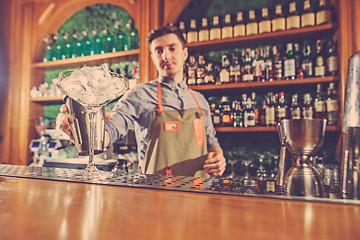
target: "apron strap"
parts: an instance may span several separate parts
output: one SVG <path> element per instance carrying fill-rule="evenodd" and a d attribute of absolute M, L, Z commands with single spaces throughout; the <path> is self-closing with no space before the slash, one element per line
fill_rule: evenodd
<path fill-rule="evenodd" d="M 196 102 L 201 112 L 202 116 L 206 115 L 204 113 L 204 112 L 196 98 L 193 94 L 190 88 L 188 88 L 189 91 L 191 95 L 192 95 Z"/>
<path fill-rule="evenodd" d="M 158 115 L 161 115 L 162 111 L 163 113 L 164 108 L 162 104 L 162 98 L 161 89 L 161 85 L 159 81 L 157 83 L 157 94 L 158 102 L 158 106 L 156 111 Z"/>

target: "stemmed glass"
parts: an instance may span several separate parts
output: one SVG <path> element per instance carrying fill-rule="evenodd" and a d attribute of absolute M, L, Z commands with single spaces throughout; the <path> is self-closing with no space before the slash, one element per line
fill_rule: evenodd
<path fill-rule="evenodd" d="M 95 121 L 95 116 L 102 107 L 113 100 L 121 96 L 127 89 L 127 82 L 125 78 L 115 73 L 109 71 L 107 64 L 105 64 L 99 67 L 84 67 L 80 69 L 67 70 L 60 73 L 59 76 L 59 81 L 57 85 L 62 92 L 67 96 L 82 105 L 88 113 L 89 129 L 89 159 L 86 168 L 82 171 L 76 173 L 74 177 L 77 178 L 81 178 L 85 180 L 92 180 L 99 179 L 101 172 L 96 167 L 94 161 L 94 143 Z"/>

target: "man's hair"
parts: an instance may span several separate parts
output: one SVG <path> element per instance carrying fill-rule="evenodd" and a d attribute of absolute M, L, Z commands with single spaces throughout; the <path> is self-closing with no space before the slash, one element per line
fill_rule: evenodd
<path fill-rule="evenodd" d="M 178 38 L 182 44 L 183 48 L 185 48 L 185 40 L 183 34 L 183 32 L 177 27 L 171 24 L 167 24 L 167 25 L 162 26 L 152 30 L 149 34 L 147 38 L 147 42 L 149 46 L 153 40 L 159 37 L 163 36 L 167 34 L 174 33 Z"/>

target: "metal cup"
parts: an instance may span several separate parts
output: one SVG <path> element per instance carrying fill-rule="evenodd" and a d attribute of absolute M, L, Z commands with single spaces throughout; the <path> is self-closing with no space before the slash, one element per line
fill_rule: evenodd
<path fill-rule="evenodd" d="M 68 116 L 70 119 L 70 128 L 72 132 L 74 138 L 74 142 L 78 155 L 83 156 L 89 155 L 89 147 L 90 139 L 89 141 L 90 129 L 90 125 L 89 114 L 85 107 L 69 97 L 65 96 L 64 101 L 69 110 Z M 101 154 L 104 150 L 104 145 L 105 123 L 105 108 L 104 106 L 95 114 L 94 127 L 95 125 L 94 138 L 94 154 Z"/>

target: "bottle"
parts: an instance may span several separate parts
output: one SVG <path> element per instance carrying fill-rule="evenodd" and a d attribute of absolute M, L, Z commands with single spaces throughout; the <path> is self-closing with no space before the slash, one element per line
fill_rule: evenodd
<path fill-rule="evenodd" d="M 280 4 L 279 4 L 275 6 L 275 16 L 273 20 L 272 21 L 272 30 L 273 32 L 277 31 L 286 30 L 286 21 L 285 17 L 283 13 L 283 6 Z"/>
<path fill-rule="evenodd" d="M 281 80 L 283 77 L 283 62 L 282 55 L 280 51 L 280 50 L 277 45 L 274 45 L 272 50 L 273 54 L 273 76 L 274 80 Z"/>
<path fill-rule="evenodd" d="M 254 80 L 253 69 L 252 63 L 251 50 L 250 48 L 247 48 L 244 53 L 243 67 L 242 70 L 242 80 L 245 82 L 251 82 Z"/>
<path fill-rule="evenodd" d="M 327 23 L 331 23 L 332 21 L 332 14 L 331 7 L 327 0 L 319 0 L 319 2 L 316 11 L 316 25 L 326 24 Z"/>
<path fill-rule="evenodd" d="M 266 115 L 266 109 L 267 103 L 266 105 L 266 100 L 263 100 L 262 103 L 261 110 L 260 108 L 259 115 L 259 124 L 257 125 L 262 126 L 266 126 L 266 119 L 265 121 Z"/>
<path fill-rule="evenodd" d="M 251 98 L 247 98 L 247 99 L 244 112 L 244 127 L 254 127 L 255 125 L 255 114 L 254 110 L 252 106 L 252 103 Z"/>
<path fill-rule="evenodd" d="M 298 100 L 299 102 L 298 95 L 299 94 L 293 94 L 292 97 L 292 101 L 290 107 L 290 115 L 291 119 L 301 119 L 301 110 Z"/>
<path fill-rule="evenodd" d="M 44 37 L 43 40 L 42 45 L 43 43 L 42 52 L 42 62 L 47 62 L 52 58 L 48 56 L 50 55 L 49 54 L 51 50 L 50 37 L 50 35 L 48 35 Z M 52 40 L 51 41 L 52 43 Z"/>
<path fill-rule="evenodd" d="M 287 43 L 286 54 L 284 58 L 283 64 L 284 68 L 284 75 L 285 79 L 295 79 L 296 77 L 296 61 L 294 55 L 293 48 L 293 44 L 291 43 Z"/>
<path fill-rule="evenodd" d="M 301 60 L 300 45 L 300 44 L 296 42 L 293 44 L 294 50 L 294 56 L 293 54 L 295 61 L 295 66 L 296 74 L 296 78 L 303 78 L 303 71 L 301 67 Z"/>
<path fill-rule="evenodd" d="M 314 75 L 314 62 L 311 50 L 311 45 L 307 43 L 303 45 L 303 56 L 301 65 L 302 71 L 303 69 L 304 78 L 313 77 Z"/>
<path fill-rule="evenodd" d="M 337 76 L 338 74 L 338 60 L 337 47 L 336 42 L 332 41 L 334 40 L 329 40 L 327 44 L 327 54 L 326 58 L 327 68 L 327 75 L 330 76 Z"/>
<path fill-rule="evenodd" d="M 260 112 L 257 101 L 256 92 L 251 92 L 251 106 L 253 110 L 255 115 L 254 114 L 255 120 L 255 126 L 259 125 L 259 116 Z"/>
<path fill-rule="evenodd" d="M 191 19 L 190 22 L 190 26 L 189 30 L 187 34 L 187 43 L 199 42 L 198 41 L 198 33 L 196 24 L 196 20 L 195 19 Z"/>
<path fill-rule="evenodd" d="M 214 127 L 219 127 L 221 124 L 221 114 L 220 109 L 215 109 L 214 114 L 213 121 Z"/>
<path fill-rule="evenodd" d="M 316 53 L 315 60 L 316 58 L 315 65 L 315 77 L 324 77 L 326 72 L 325 63 L 324 53 L 323 48 L 323 44 L 321 40 L 317 40 L 316 43 Z"/>
<path fill-rule="evenodd" d="M 241 68 L 239 63 L 238 58 L 235 53 L 231 55 L 233 56 L 232 57 L 231 64 L 229 70 L 230 71 L 229 75 L 230 79 L 230 82 L 235 83 L 240 82 L 241 80 Z"/>
<path fill-rule="evenodd" d="M 314 106 L 312 102 L 312 98 L 310 94 L 311 93 L 305 93 L 303 96 L 303 103 L 301 109 L 302 115 L 302 119 L 314 119 Z"/>
<path fill-rule="evenodd" d="M 184 21 L 180 21 L 179 24 L 179 28 L 182 32 L 183 36 L 185 40 L 186 43 L 187 41 L 187 36 L 186 32 L 185 25 Z"/>
<path fill-rule="evenodd" d="M 262 15 L 261 19 L 259 23 L 259 34 L 270 32 L 271 32 L 271 23 L 268 11 L 268 8 L 264 7 L 263 9 L 262 7 Z"/>
<path fill-rule="evenodd" d="M 266 47 L 262 48 L 263 54 L 264 65 L 262 68 L 263 73 L 262 74 L 262 81 L 274 81 L 273 74 L 273 62 L 271 57 L 270 56 L 270 46 L 264 46 Z"/>
<path fill-rule="evenodd" d="M 303 5 L 303 9 L 301 17 L 301 27 L 314 26 L 315 26 L 315 13 L 314 9 L 313 2 L 309 0 L 304 0 Z"/>
<path fill-rule="evenodd" d="M 229 83 L 230 81 L 229 61 L 227 55 L 223 54 L 222 57 L 222 66 L 219 75 L 220 79 L 220 83 Z"/>
<path fill-rule="evenodd" d="M 295 29 L 300 28 L 300 17 L 299 13 L 297 9 L 297 6 L 295 1 L 289 3 L 289 11 L 288 15 L 286 19 L 286 29 Z"/>
<path fill-rule="evenodd" d="M 265 122 L 266 126 L 275 126 L 275 107 L 273 103 L 274 101 L 273 96 L 273 92 L 268 92 L 266 100 L 265 117 Z"/>
<path fill-rule="evenodd" d="M 207 65 L 205 72 L 205 75 L 204 80 L 205 84 L 215 84 L 214 72 L 213 67 L 213 63 L 209 62 Z"/>
<path fill-rule="evenodd" d="M 202 17 L 202 23 L 201 27 L 199 31 L 199 42 L 206 41 L 210 40 L 209 39 L 209 34 L 208 19 L 204 17 L 203 19 Z"/>
<path fill-rule="evenodd" d="M 84 29 L 82 32 L 82 37 L 81 41 L 83 48 L 83 53 L 82 51 L 81 56 L 93 55 L 94 53 L 92 48 L 92 44 L 90 40 L 89 35 L 88 29 Z"/>
<path fill-rule="evenodd" d="M 62 39 L 62 40 L 61 44 L 63 45 L 62 48 L 62 59 L 64 59 L 71 58 L 73 53 L 73 48 L 71 44 L 72 40 L 68 32 L 64 32 Z"/>
<path fill-rule="evenodd" d="M 214 16 L 213 19 L 212 28 L 210 30 L 210 40 L 214 40 L 221 39 L 221 29 L 219 25 L 219 16 Z"/>
<path fill-rule="evenodd" d="M 260 82 L 262 79 L 262 68 L 264 64 L 264 60 L 260 57 L 260 52 L 259 48 L 257 48 L 254 50 L 255 52 L 254 54 L 255 56 L 252 64 L 254 73 L 254 81 Z"/>
<path fill-rule="evenodd" d="M 339 120 L 339 109 L 338 96 L 337 92 L 335 88 L 335 85 L 332 81 L 329 85 L 327 93 L 326 107 L 327 109 L 327 124 L 330 125 L 337 125 Z"/>
<path fill-rule="evenodd" d="M 187 66 L 188 71 L 187 78 L 187 83 L 190 87 L 190 85 L 195 85 L 196 83 L 196 69 L 197 65 L 196 63 L 195 56 L 190 56 L 189 61 L 188 68 Z"/>
<path fill-rule="evenodd" d="M 126 28 L 128 33 L 127 35 L 128 49 L 126 49 L 124 50 L 137 49 L 139 45 L 139 39 L 138 32 L 136 26 L 133 21 L 134 20 L 130 19 L 129 20 L 126 25 Z"/>
<path fill-rule="evenodd" d="M 114 33 L 115 35 L 114 44 L 116 51 L 123 51 L 125 49 L 125 45 L 128 45 L 126 44 L 125 43 L 125 34 L 121 28 L 121 22 L 117 21 L 116 21 L 114 25 L 114 29 L 115 33 Z"/>
<path fill-rule="evenodd" d="M 244 36 L 246 35 L 246 31 L 245 24 L 243 16 L 243 12 L 239 11 L 241 12 L 237 12 L 237 18 L 236 23 L 233 28 L 234 33 L 234 37 L 239 37 Z"/>
<path fill-rule="evenodd" d="M 228 126 L 232 126 L 233 124 L 233 115 L 230 107 L 229 98 L 228 96 L 223 96 L 221 99 L 221 109 L 222 107 L 220 122 L 221 120 L 221 126 L 225 127 Z"/>
<path fill-rule="evenodd" d="M 288 119 L 289 117 L 289 112 L 288 107 L 285 100 L 285 96 L 284 92 L 279 92 L 278 97 L 278 103 L 276 107 L 276 123 L 281 123 L 279 122 L 283 119 Z"/>
<path fill-rule="evenodd" d="M 255 10 L 249 10 L 248 19 L 248 21 L 246 25 L 246 35 L 251 35 L 258 34 L 258 24 L 256 20 L 256 15 Z"/>
<path fill-rule="evenodd" d="M 221 32 L 221 35 L 222 39 L 231 38 L 233 38 L 233 29 L 231 15 L 230 13 L 229 13 L 225 15 L 224 22 Z"/>
<path fill-rule="evenodd" d="M 233 117 L 233 127 L 243 127 L 243 110 L 241 106 L 241 101 L 237 100 L 234 100 L 233 103 L 233 110 L 234 108 Z"/>
<path fill-rule="evenodd" d="M 79 38 L 79 35 L 77 30 L 75 29 L 74 28 L 72 38 L 72 42 L 70 43 L 72 46 L 73 51 L 72 52 L 72 58 L 79 57 L 80 57 L 83 50 L 82 49 L 82 44 Z"/>
<path fill-rule="evenodd" d="M 326 103 L 322 89 L 322 85 L 321 84 L 317 84 L 316 87 L 316 95 L 314 101 L 314 110 L 315 110 L 314 114 L 314 118 L 319 119 L 326 119 L 327 117 L 326 107 Z"/>
<path fill-rule="evenodd" d="M 109 31 L 109 27 L 110 26 L 106 25 L 102 33 L 102 38 L 103 48 L 102 52 L 105 53 L 112 52 L 116 52 L 116 50 L 114 44 L 114 39 L 112 35 Z"/>
<path fill-rule="evenodd" d="M 199 85 L 205 84 L 205 61 L 203 55 L 200 55 L 198 60 L 198 64 L 196 70 L 196 84 Z"/>

